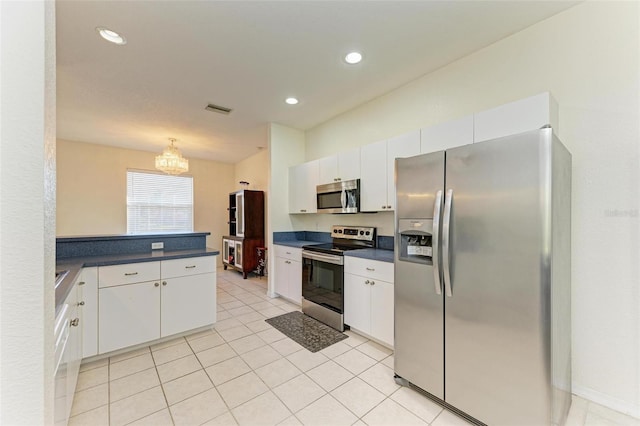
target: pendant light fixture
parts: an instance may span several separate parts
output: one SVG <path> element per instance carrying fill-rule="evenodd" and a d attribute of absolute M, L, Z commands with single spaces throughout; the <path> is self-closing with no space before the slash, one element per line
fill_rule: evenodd
<path fill-rule="evenodd" d="M 175 138 L 169 138 L 170 142 L 169 146 L 163 150 L 163 153 L 155 157 L 155 167 L 159 170 L 171 175 L 178 175 L 187 172 L 189 168 L 188 160 L 182 157 L 178 149 L 174 146 Z"/>

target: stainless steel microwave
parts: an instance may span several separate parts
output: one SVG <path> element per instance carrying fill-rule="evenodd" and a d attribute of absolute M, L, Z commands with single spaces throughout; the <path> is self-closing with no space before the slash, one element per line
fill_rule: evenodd
<path fill-rule="evenodd" d="M 360 179 L 346 181 L 320 185 L 317 186 L 317 213 L 358 213 L 360 206 Z"/>

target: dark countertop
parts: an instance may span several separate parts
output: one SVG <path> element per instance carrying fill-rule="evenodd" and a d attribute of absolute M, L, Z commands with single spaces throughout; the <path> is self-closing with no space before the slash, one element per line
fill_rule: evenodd
<path fill-rule="evenodd" d="M 59 309 L 68 295 L 81 269 L 85 267 L 105 266 L 153 261 L 177 259 L 193 257 L 208 256 L 213 256 L 221 254 L 218 249 L 207 248 L 203 249 L 195 249 L 170 251 L 158 250 L 152 252 L 116 255 L 94 256 L 65 258 L 57 260 L 56 265 L 56 272 L 67 270 L 70 271 L 55 290 L 56 316 L 58 313 Z"/>
<path fill-rule="evenodd" d="M 299 240 L 292 240 L 290 241 L 284 241 L 274 242 L 274 245 L 279 245 L 297 248 L 301 248 L 306 245 L 323 244 L 325 243 L 319 241 Z"/>
<path fill-rule="evenodd" d="M 392 250 L 369 248 L 371 249 L 362 249 L 352 250 L 344 252 L 344 256 L 349 256 L 373 260 L 394 263 L 394 251 Z M 322 242 L 315 241 L 295 240 L 290 241 L 280 241 L 273 244 L 291 247 L 300 248 L 306 245 L 323 244 Z"/>
<path fill-rule="evenodd" d="M 394 261 L 394 251 L 392 250 L 369 248 L 365 249 L 362 249 L 346 251 L 344 254 L 346 256 L 361 258 L 378 261 L 393 263 Z"/>

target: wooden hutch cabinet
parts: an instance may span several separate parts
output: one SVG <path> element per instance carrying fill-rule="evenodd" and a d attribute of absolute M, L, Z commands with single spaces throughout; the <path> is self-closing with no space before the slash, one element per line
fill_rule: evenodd
<path fill-rule="evenodd" d="M 254 271 L 258 265 L 257 247 L 264 247 L 264 191 L 240 190 L 229 194 L 229 205 L 228 209 L 229 215 L 229 235 L 223 236 L 222 244 L 223 248 L 222 258 L 224 269 L 231 267 L 243 273 L 245 280 L 248 273 Z"/>

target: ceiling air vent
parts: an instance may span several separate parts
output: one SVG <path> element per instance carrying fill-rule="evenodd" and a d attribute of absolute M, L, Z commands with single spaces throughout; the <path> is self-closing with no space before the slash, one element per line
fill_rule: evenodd
<path fill-rule="evenodd" d="M 206 110 L 219 113 L 222 114 L 228 115 L 232 110 L 231 108 L 228 108 L 221 106 L 213 104 L 208 104 L 205 108 Z"/>

